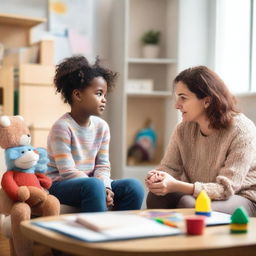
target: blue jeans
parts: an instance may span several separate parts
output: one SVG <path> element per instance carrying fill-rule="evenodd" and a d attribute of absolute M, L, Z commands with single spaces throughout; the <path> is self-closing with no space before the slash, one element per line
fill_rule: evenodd
<path fill-rule="evenodd" d="M 104 185 L 102 181 L 96 178 L 90 177 L 92 178 L 77 178 L 56 182 L 53 183 L 50 189 L 50 193 L 58 198 L 61 204 L 65 204 L 80 208 L 82 212 L 101 212 L 107 210 L 106 199 L 106 190 Z M 121 179 L 112 181 L 111 185 L 114 193 L 114 205 L 113 210 L 133 210 L 140 209 L 141 207 L 144 196 L 144 190 L 142 184 L 138 180 L 134 179 Z"/>

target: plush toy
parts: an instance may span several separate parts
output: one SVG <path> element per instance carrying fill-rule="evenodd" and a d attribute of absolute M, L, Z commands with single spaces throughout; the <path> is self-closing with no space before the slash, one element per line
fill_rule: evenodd
<path fill-rule="evenodd" d="M 155 155 L 155 151 L 157 142 L 157 137 L 156 133 L 152 127 L 152 123 L 150 119 L 146 120 L 145 127 L 139 131 L 136 135 L 134 144 L 128 149 L 128 164 L 130 165 L 134 165 L 139 164 L 145 162 L 149 162 L 153 160 Z"/>
<path fill-rule="evenodd" d="M 11 216 L 12 234 L 15 251 L 18 256 L 32 255 L 32 243 L 23 236 L 20 229 L 20 223 L 21 221 L 30 219 L 31 215 L 41 216 L 58 215 L 60 210 L 60 204 L 57 198 L 48 194 L 47 189 L 49 189 L 51 185 L 51 180 L 44 173 L 47 169 L 48 158 L 46 150 L 42 148 L 35 148 L 30 145 L 31 137 L 28 129 L 22 117 L 20 116 L 7 117 L 3 115 L 0 119 L 0 145 L 5 151 L 5 158 L 7 167 L 7 171 L 3 175 L 1 184 L 2 188 L 0 192 L 0 213 Z"/>

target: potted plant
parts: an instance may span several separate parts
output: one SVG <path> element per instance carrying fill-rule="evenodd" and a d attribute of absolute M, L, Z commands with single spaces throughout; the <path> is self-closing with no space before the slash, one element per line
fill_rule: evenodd
<path fill-rule="evenodd" d="M 160 35 L 160 31 L 156 30 L 147 30 L 143 35 L 141 39 L 143 44 L 142 53 L 143 53 L 143 57 L 148 58 L 157 58 L 159 55 L 159 47 Z"/>

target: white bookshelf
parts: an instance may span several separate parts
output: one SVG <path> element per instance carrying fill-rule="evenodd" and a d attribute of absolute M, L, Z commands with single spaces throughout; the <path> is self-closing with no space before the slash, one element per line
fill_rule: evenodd
<path fill-rule="evenodd" d="M 128 58 L 128 63 L 135 63 L 152 64 L 176 64 L 177 62 L 177 60 L 176 59 L 166 58 Z"/>
<path fill-rule="evenodd" d="M 119 72 L 119 78 L 116 87 L 110 96 L 109 103 L 109 121 L 112 136 L 110 150 L 111 154 L 112 172 L 114 178 L 132 177 L 136 177 L 142 180 L 146 173 L 159 163 L 169 140 L 170 135 L 178 119 L 176 112 L 173 108 L 172 87 L 172 81 L 177 73 L 177 51 L 178 0 L 119 0 L 114 2 L 113 24 L 112 28 L 113 32 L 113 68 Z M 136 134 L 143 126 L 144 122 L 149 118 L 152 122 L 158 137 L 155 159 L 151 162 L 136 166 L 131 166 L 127 164 L 127 150 L 131 145 Z M 160 30 L 161 34 L 160 45 L 161 50 L 158 58 L 151 59 L 142 57 L 141 35 L 149 29 Z M 153 90 L 140 92 L 136 91 L 132 92 L 126 89 L 129 79 L 149 79 L 153 81 Z"/>
<path fill-rule="evenodd" d="M 171 92 L 161 91 L 152 91 L 150 92 L 128 92 L 125 94 L 129 97 L 140 97 L 144 98 L 142 97 L 154 98 L 158 97 L 165 98 L 169 98 L 173 95 L 172 94 Z"/>

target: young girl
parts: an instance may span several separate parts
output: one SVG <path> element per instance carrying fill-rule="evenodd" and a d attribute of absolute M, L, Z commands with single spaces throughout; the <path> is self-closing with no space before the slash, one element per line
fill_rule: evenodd
<path fill-rule="evenodd" d="M 148 208 L 194 208 L 195 200 L 201 190 L 205 190 L 212 201 L 212 209 L 232 214 L 237 207 L 244 206 L 250 216 L 256 216 L 256 128 L 254 123 L 236 109 L 234 96 L 228 90 L 224 83 L 214 72 L 203 66 L 186 69 L 174 79 L 174 86 L 176 98 L 176 108 L 181 111 L 183 122 L 178 125 L 172 136 L 166 153 L 160 164 L 156 169 L 149 172 L 145 181 L 149 191 L 147 202 Z"/>
<path fill-rule="evenodd" d="M 104 120 L 99 117 L 103 112 L 106 106 L 106 97 L 107 93 L 113 86 L 117 74 L 101 66 L 98 59 L 96 61 L 94 65 L 90 65 L 85 57 L 81 56 L 74 56 L 66 59 L 61 63 L 57 67 L 54 81 L 57 92 L 61 93 L 65 103 L 69 104 L 71 108 L 70 112 L 63 115 L 60 119 L 56 121 L 51 130 L 48 137 L 48 152 L 50 160 L 48 174 L 53 179 L 53 184 L 50 189 L 50 193 L 56 196 L 62 204 L 65 204 L 80 208 L 82 212 L 87 212 L 106 211 L 108 207 L 117 210 L 131 210 L 140 209 L 143 200 L 144 192 L 143 188 L 140 182 L 134 179 L 110 180 L 109 146 L 110 138 L 109 126 Z"/>

